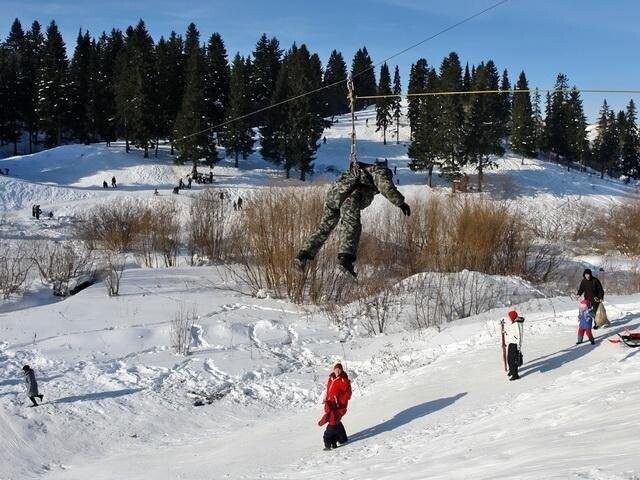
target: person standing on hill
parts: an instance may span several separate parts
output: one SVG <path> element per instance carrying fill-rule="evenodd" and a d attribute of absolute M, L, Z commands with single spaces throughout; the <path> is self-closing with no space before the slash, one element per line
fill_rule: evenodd
<path fill-rule="evenodd" d="M 585 300 L 588 300 L 595 316 L 604 297 L 604 291 L 601 283 L 598 278 L 593 276 L 591 269 L 585 269 L 583 273 L 583 278 L 581 282 L 577 294 L 579 298 L 582 294 Z M 599 328 L 595 324 L 594 329 Z"/>
<path fill-rule="evenodd" d="M 579 315 L 578 313 L 579 326 L 577 334 L 577 340 L 576 344 L 582 344 L 585 332 L 590 342 L 594 346 L 595 342 L 592 332 L 592 327 L 594 323 L 594 314 L 589 301 L 585 299 L 580 302 L 579 307 Z"/>
<path fill-rule="evenodd" d="M 348 440 L 344 426 L 341 421 L 347 411 L 347 407 L 352 393 L 350 380 L 344 371 L 341 363 L 336 363 L 327 383 L 324 405 L 325 414 L 317 424 L 320 426 L 328 424 L 323 436 L 325 450 L 336 448 L 338 443 L 345 444 Z"/>
<path fill-rule="evenodd" d="M 340 222 L 339 234 L 340 246 L 338 257 L 338 262 L 342 270 L 356 277 L 353 265 L 357 257 L 358 245 L 362 229 L 361 222 L 361 211 L 371 204 L 376 194 L 381 193 L 393 204 L 399 208 L 405 216 L 409 216 L 411 211 L 403 196 L 393 184 L 393 176 L 391 170 L 381 163 L 370 164 L 359 162 L 356 164 L 352 163 L 348 171 L 342 174 L 328 191 L 325 202 L 323 216 L 317 229 L 313 232 L 299 252 L 295 260 L 296 267 L 303 273 L 309 261 L 313 260 L 336 226 Z"/>
<path fill-rule="evenodd" d="M 116 177 L 114 176 L 112 176 L 111 184 L 113 188 L 117 188 Z"/>
<path fill-rule="evenodd" d="M 37 396 L 42 401 L 44 396 L 38 392 L 38 387 L 37 382 L 35 376 L 35 372 L 31 369 L 29 365 L 24 365 L 22 369 L 25 380 L 27 395 L 32 402 L 32 406 L 39 406 L 35 399 Z"/>
<path fill-rule="evenodd" d="M 511 323 L 505 328 L 505 343 L 507 346 L 507 355 L 508 375 L 511 381 L 519 379 L 518 368 L 520 365 L 522 338 L 522 326 L 524 319 L 517 314 L 516 310 L 512 310 L 508 312 L 508 316 Z"/>

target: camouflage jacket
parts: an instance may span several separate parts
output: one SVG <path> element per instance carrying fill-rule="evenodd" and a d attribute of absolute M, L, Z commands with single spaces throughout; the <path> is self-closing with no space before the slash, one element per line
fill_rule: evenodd
<path fill-rule="evenodd" d="M 354 169 L 352 165 L 349 170 L 343 173 L 336 181 L 330 190 L 327 197 L 327 204 L 332 208 L 339 209 L 344 201 L 356 192 L 360 194 L 360 208 L 364 208 L 370 204 L 376 194 L 381 193 L 394 205 L 399 207 L 405 200 L 394 184 L 391 170 L 384 165 L 374 164 L 358 163 L 359 169 Z"/>

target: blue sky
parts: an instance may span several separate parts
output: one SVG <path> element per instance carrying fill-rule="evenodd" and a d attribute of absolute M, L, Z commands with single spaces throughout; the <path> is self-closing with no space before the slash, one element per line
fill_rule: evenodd
<path fill-rule="evenodd" d="M 71 55 L 78 29 L 87 29 L 95 36 L 114 27 L 123 29 L 143 18 L 155 40 L 173 30 L 182 34 L 191 21 L 196 23 L 204 40 L 214 31 L 221 34 L 231 55 L 238 51 L 245 55 L 250 53 L 262 32 L 277 37 L 287 49 L 293 41 L 304 43 L 325 62 L 333 48 L 342 52 L 349 65 L 356 50 L 365 44 L 375 63 L 498 1 L 496 0 L 325 0 L 321 2 L 268 0 L 196 0 L 170 1 L 166 0 L 108 1 L 99 2 L 68 0 L 0 0 L 3 22 L 0 26 L 0 36 L 5 39 L 13 18 L 18 17 L 26 30 L 34 19 L 45 25 L 54 19 L 62 31 Z M 452 50 L 458 52 L 462 61 L 474 64 L 491 57 L 500 69 L 507 68 L 513 83 L 521 70 L 525 71 L 531 87 L 552 88 L 558 71 L 567 74 L 571 83 L 581 88 L 640 89 L 640 69 L 636 52 L 640 38 L 640 2 L 635 0 L 509 0 L 506 4 L 390 61 L 390 66 L 399 65 L 405 89 L 410 65 L 422 56 L 432 65 L 439 65 L 443 57 Z M 582 94 L 589 121 L 595 121 L 604 96 L 600 94 Z M 607 94 L 607 101 L 616 109 L 624 108 L 631 95 Z"/>

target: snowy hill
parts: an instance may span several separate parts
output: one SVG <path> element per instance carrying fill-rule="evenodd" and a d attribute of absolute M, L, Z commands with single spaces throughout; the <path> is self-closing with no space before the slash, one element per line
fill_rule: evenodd
<path fill-rule="evenodd" d="M 109 298 L 101 282 L 61 302 L 36 284 L 27 295 L 0 301 L 0 479 L 219 479 L 289 479 L 330 478 L 377 479 L 555 479 L 631 480 L 640 477 L 637 431 L 640 375 L 638 351 L 607 341 L 623 328 L 640 329 L 640 294 L 605 298 L 612 326 L 596 332 L 597 345 L 576 345 L 577 303 L 566 295 L 550 298 L 520 278 L 482 276 L 496 294 L 485 312 L 429 329 L 411 330 L 410 299 L 399 296 L 396 323 L 385 335 L 368 336 L 354 315 L 337 326 L 319 309 L 272 298 L 255 298 L 223 267 L 188 267 L 183 261 L 178 267 L 162 269 L 127 268 L 119 297 Z M 130 196 L 151 200 L 155 187 L 186 209 L 203 185 L 173 197 L 169 191 L 190 166 L 175 166 L 164 148 L 157 159 L 143 159 L 140 151 L 125 154 L 123 144 L 62 147 L 30 155 L 0 160 L 0 168 L 9 168 L 10 176 L 0 176 L 0 239 L 18 242 L 26 238 L 65 238 L 74 215 L 103 201 Z M 533 222 L 578 222 L 584 206 L 606 208 L 639 195 L 636 186 L 575 172 L 556 164 L 506 155 L 485 178 L 487 198 L 512 201 Z M 401 128 L 399 146 L 388 131 L 388 145 L 382 145 L 382 132 L 375 132 L 375 112 L 370 108 L 357 114 L 358 157 L 365 161 L 386 158 L 398 171 L 399 189 L 410 198 L 449 194 L 449 188 L 435 175 L 436 187 L 428 190 L 425 175 L 408 170 L 406 125 Z M 343 362 L 355 390 L 344 422 L 351 441 L 331 452 L 322 451 L 322 428 L 317 426 L 326 379 L 334 362 Z M 214 167 L 214 187 L 224 188 L 232 198 L 267 185 L 301 185 L 254 154 L 236 170 L 226 159 Z M 525 317 L 522 380 L 509 383 L 503 370 L 499 321 L 512 305 Z M 320 146 L 313 183 L 327 182 L 347 166 L 350 126 L 345 115 L 325 133 L 328 141 Z M 189 356 L 175 355 L 170 346 L 171 321 L 183 311 L 196 312 Z M 20 369 L 25 363 L 34 367 L 46 403 L 29 409 Z M 55 213 L 53 220 L 34 221 L 28 211 L 34 202 Z M 372 218 L 385 202 L 378 198 L 363 218 Z M 119 188 L 102 189 L 101 183 L 115 174 Z M 603 258 L 585 255 L 578 260 L 601 267 Z"/>

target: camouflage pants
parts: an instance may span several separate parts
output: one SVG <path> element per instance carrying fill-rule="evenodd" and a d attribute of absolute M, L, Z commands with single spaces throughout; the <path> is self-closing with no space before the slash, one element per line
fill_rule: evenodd
<path fill-rule="evenodd" d="M 333 204 L 330 194 L 324 207 L 323 216 L 318 227 L 306 242 L 302 250 L 308 254 L 311 258 L 315 258 L 318 252 L 330 235 L 333 230 L 339 222 L 339 255 L 348 255 L 356 258 L 358 245 L 362 229 L 361 222 L 361 210 L 370 204 L 374 195 L 368 195 L 359 191 L 355 191 L 343 202 L 339 209 L 332 208 Z"/>

